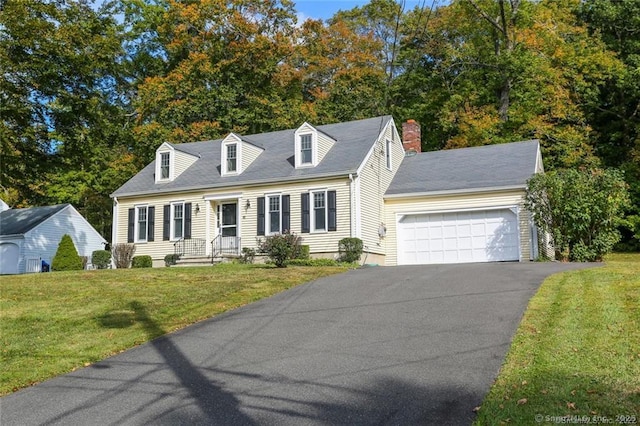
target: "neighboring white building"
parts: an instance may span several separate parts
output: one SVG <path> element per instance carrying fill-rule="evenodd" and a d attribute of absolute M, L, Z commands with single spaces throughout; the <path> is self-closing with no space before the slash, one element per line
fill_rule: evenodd
<path fill-rule="evenodd" d="M 90 258 L 93 251 L 103 249 L 105 240 L 72 205 L 68 204 L 19 209 L 8 209 L 0 211 L 0 274 L 18 274 L 40 272 L 42 261 L 50 265 L 64 233 L 70 235 L 80 256 L 86 256 Z"/>

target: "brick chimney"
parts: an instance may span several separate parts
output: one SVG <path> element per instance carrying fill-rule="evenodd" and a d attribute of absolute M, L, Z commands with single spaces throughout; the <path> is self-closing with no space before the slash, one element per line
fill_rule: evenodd
<path fill-rule="evenodd" d="M 420 126 L 414 119 L 410 119 L 402 124 L 402 137 L 403 145 L 405 152 L 412 150 L 416 152 L 421 152 L 421 131 Z"/>

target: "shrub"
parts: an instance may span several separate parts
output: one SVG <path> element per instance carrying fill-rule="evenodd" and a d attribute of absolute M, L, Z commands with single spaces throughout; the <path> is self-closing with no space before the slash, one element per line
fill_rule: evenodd
<path fill-rule="evenodd" d="M 151 256 L 147 255 L 141 255 L 139 256 L 134 256 L 132 259 L 132 268 L 151 268 L 153 263 L 152 260 Z"/>
<path fill-rule="evenodd" d="M 541 230 L 551 235 L 556 254 L 556 260 L 589 261 L 600 260 L 604 254 L 608 253 L 620 239 L 620 234 L 617 229 L 625 207 L 629 201 L 627 186 L 620 171 L 612 170 L 578 170 L 565 170 L 536 175 L 527 182 L 525 204 L 527 209 L 532 212 L 535 223 Z"/>
<path fill-rule="evenodd" d="M 180 259 L 180 255 L 176 254 L 167 254 L 164 258 L 165 266 L 168 267 L 173 266 L 171 265 L 176 265 L 177 261 Z"/>
<path fill-rule="evenodd" d="M 349 263 L 353 263 L 359 261 L 363 251 L 363 243 L 361 239 L 357 238 L 351 238 L 347 237 L 340 240 L 339 243 L 339 252 L 341 261 Z"/>
<path fill-rule="evenodd" d="M 305 259 L 293 259 L 286 261 L 287 265 L 296 266 L 311 266 L 315 267 L 328 266 L 337 266 L 342 265 L 337 260 L 326 258 L 318 258 L 314 259 L 309 258 Z"/>
<path fill-rule="evenodd" d="M 286 261 L 300 255 L 301 249 L 301 238 L 295 234 L 289 233 L 268 236 L 263 240 L 259 240 L 259 249 L 262 253 L 266 254 L 269 258 L 276 266 L 281 268 L 286 267 Z"/>
<path fill-rule="evenodd" d="M 110 266 L 111 262 L 111 252 L 106 250 L 97 250 L 92 252 L 92 262 L 93 266 L 97 269 L 106 269 Z"/>
<path fill-rule="evenodd" d="M 120 243 L 113 246 L 112 251 L 114 261 L 116 268 L 120 269 L 124 269 L 129 268 L 135 251 L 135 244 Z"/>
<path fill-rule="evenodd" d="M 300 260 L 310 259 L 310 249 L 309 245 L 301 245 L 300 248 L 300 255 L 295 259 L 302 259 Z"/>
<path fill-rule="evenodd" d="M 82 260 L 78 253 L 76 248 L 71 238 L 68 234 L 64 234 L 60 242 L 57 251 L 52 261 L 52 270 L 56 271 L 83 270 Z"/>
<path fill-rule="evenodd" d="M 252 264 L 254 261 L 256 255 L 256 251 L 252 248 L 247 247 L 243 247 L 242 251 L 242 255 L 240 258 L 240 263 L 247 264 Z"/>

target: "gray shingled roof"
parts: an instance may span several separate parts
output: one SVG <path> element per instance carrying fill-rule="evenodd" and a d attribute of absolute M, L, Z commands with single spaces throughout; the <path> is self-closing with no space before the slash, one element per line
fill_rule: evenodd
<path fill-rule="evenodd" d="M 539 142 L 535 140 L 529 141 L 420 153 L 412 157 L 405 157 L 401 165 L 385 195 L 410 194 L 468 190 L 520 186 L 524 187 L 527 181 L 535 172 Z"/>
<path fill-rule="evenodd" d="M 11 209 L 0 212 L 0 236 L 17 235 L 25 234 L 47 219 L 60 211 L 70 204 L 61 204 L 61 205 L 16 209 Z"/>
<path fill-rule="evenodd" d="M 306 178 L 343 175 L 355 172 L 365 158 L 383 128 L 391 119 L 390 115 L 373 118 L 343 123 L 315 126 L 316 129 L 333 137 L 336 141 L 333 147 L 316 167 L 300 169 L 294 168 L 294 134 L 296 129 L 250 135 L 239 135 L 244 139 L 265 149 L 257 159 L 239 175 L 222 177 L 220 173 L 221 143 L 222 139 L 217 140 L 173 145 L 177 149 L 200 157 L 197 161 L 172 182 L 155 184 L 155 160 L 113 193 L 112 196 L 140 195 L 196 189 L 233 187 L 237 185 L 285 181 Z"/>

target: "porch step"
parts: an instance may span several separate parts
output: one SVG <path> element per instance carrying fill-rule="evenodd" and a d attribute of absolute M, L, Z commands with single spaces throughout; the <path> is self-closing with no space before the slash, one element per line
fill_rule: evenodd
<path fill-rule="evenodd" d="M 175 265 L 172 266 L 177 267 L 183 267 L 204 266 L 210 266 L 213 264 L 221 263 L 219 262 L 222 260 L 214 258 L 213 263 L 210 256 L 184 256 L 177 260 Z"/>

